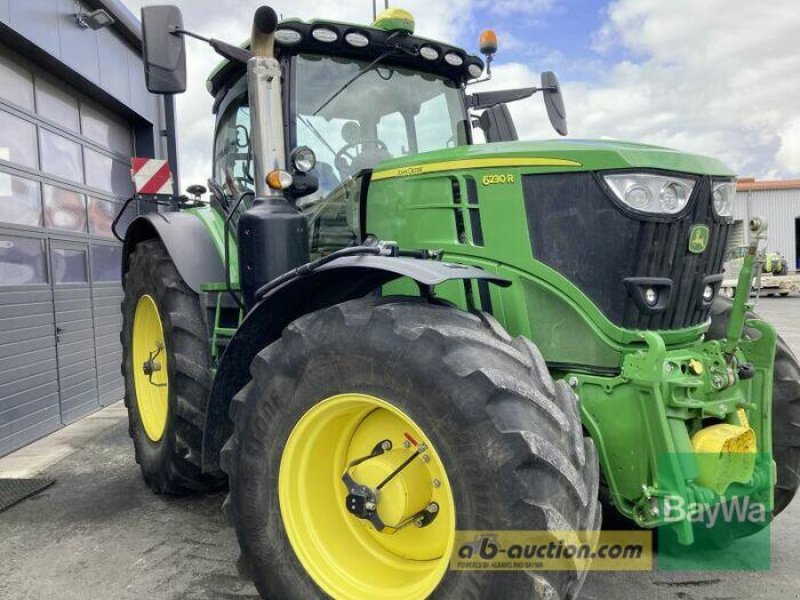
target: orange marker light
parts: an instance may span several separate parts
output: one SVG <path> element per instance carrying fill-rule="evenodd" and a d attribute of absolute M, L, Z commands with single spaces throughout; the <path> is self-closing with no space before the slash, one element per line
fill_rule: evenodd
<path fill-rule="evenodd" d="M 492 55 L 498 50 L 498 42 L 496 33 L 492 30 L 488 29 L 482 32 L 480 36 L 480 52 L 486 55 Z"/>
<path fill-rule="evenodd" d="M 290 173 L 280 170 L 274 170 L 267 175 L 266 180 L 267 185 L 272 189 L 281 190 L 289 188 L 293 184 L 293 179 Z"/>

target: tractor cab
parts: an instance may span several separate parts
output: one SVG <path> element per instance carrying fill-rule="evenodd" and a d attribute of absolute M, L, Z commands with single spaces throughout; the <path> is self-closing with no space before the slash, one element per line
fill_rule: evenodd
<path fill-rule="evenodd" d="M 564 111 L 557 80 L 551 72 L 543 75 L 543 87 L 468 95 L 466 86 L 484 75 L 485 62 L 459 48 L 413 35 L 414 17 L 402 9 L 393 8 L 381 13 L 371 27 L 319 20 L 305 22 L 294 19 L 281 22 L 275 33 L 275 56 L 280 62 L 283 83 L 281 95 L 287 177 L 285 193 L 308 218 L 312 258 L 361 242 L 358 220 L 350 206 L 365 193 L 373 170 L 383 161 L 472 145 L 474 126 L 482 129 L 484 139 L 491 142 L 517 140 L 516 131 L 505 103 L 526 98 L 538 91 L 545 91 L 548 114 L 559 113 L 555 128 L 565 134 Z M 217 116 L 212 191 L 220 205 L 229 206 L 241 193 L 254 191 L 255 183 L 246 65 L 226 60 L 211 74 L 208 83 Z M 481 51 L 486 57 L 488 79 L 497 45 L 496 35 L 487 29 L 480 38 Z M 246 211 L 250 204 L 246 201 L 239 208 Z"/>
<path fill-rule="evenodd" d="M 347 217 L 347 201 L 360 194 L 373 169 L 382 161 L 473 143 L 465 84 L 483 73 L 484 65 L 481 59 L 455 47 L 414 36 L 414 19 L 407 11 L 391 9 L 381 14 L 371 28 L 338 22 L 285 20 L 275 32 L 275 56 L 280 62 L 283 78 L 282 97 L 285 155 L 292 182 L 285 191 L 309 219 L 312 255 L 320 255 L 359 241 L 358 224 Z M 209 78 L 208 87 L 215 99 L 216 125 L 212 190 L 224 207 L 245 191 L 254 191 L 255 180 L 250 127 L 250 105 L 245 64 L 227 60 Z"/>

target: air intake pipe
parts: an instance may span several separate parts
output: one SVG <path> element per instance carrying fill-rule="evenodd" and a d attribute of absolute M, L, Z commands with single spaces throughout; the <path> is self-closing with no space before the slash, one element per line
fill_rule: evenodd
<path fill-rule="evenodd" d="M 281 189 L 272 189 L 267 182 L 268 173 L 286 168 L 281 85 L 281 67 L 275 56 L 274 34 L 278 24 L 277 15 L 271 7 L 263 6 L 255 12 L 250 49 L 255 56 L 248 61 L 247 74 L 251 125 L 250 138 L 254 165 L 255 197 L 252 207 L 243 214 L 238 225 L 240 281 L 246 306 L 250 309 L 255 302 L 255 292 L 269 281 L 309 261 L 307 225 L 306 217 L 290 204 Z"/>

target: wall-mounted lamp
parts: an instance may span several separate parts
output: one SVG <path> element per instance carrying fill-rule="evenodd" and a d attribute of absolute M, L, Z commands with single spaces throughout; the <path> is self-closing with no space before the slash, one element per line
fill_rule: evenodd
<path fill-rule="evenodd" d="M 80 12 L 75 13 L 74 17 L 78 26 L 85 28 L 89 28 L 93 30 L 98 30 L 109 26 L 115 22 L 114 18 L 109 13 L 103 9 L 98 9 L 88 13 L 84 13 L 81 7 Z"/>

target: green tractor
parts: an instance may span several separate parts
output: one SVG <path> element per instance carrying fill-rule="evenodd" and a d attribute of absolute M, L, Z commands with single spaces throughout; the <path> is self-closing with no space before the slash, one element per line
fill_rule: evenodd
<path fill-rule="evenodd" d="M 647 145 L 601 141 L 519 141 L 506 103 L 541 94 L 555 130 L 566 134 L 564 105 L 556 76 L 545 72 L 539 88 L 470 93 L 469 85 L 489 73 L 496 42 L 491 32 L 481 38 L 485 61 L 453 46 L 415 36 L 411 14 L 391 8 L 369 26 L 327 21 L 278 20 L 271 8 L 257 10 L 249 46 L 207 40 L 226 60 L 207 81 L 217 119 L 209 204 L 173 196 L 170 209 L 141 215 L 128 226 L 124 239 L 123 370 L 135 454 L 147 483 L 156 493 L 179 494 L 230 487 L 223 508 L 241 545 L 240 566 L 265 598 L 577 597 L 587 573 L 586 565 L 559 571 L 472 571 L 449 568 L 459 531 L 599 532 L 602 511 L 623 517 L 637 528 L 670 530 L 683 545 L 696 542 L 696 524 L 666 514 L 667 499 L 709 506 L 744 496 L 766 507 L 765 527 L 795 496 L 800 468 L 800 368 L 773 328 L 746 311 L 755 248 L 746 259 L 736 301 L 717 298 L 735 190 L 734 174 L 717 160 Z M 184 29 L 178 8 L 152 5 L 143 9 L 146 74 L 149 91 L 171 97 L 186 88 L 184 37 L 201 37 Z M 752 239 L 760 238 L 763 226 L 755 220 Z M 174 161 L 174 123 L 168 129 Z M 478 129 L 487 143 L 474 143 Z"/>

